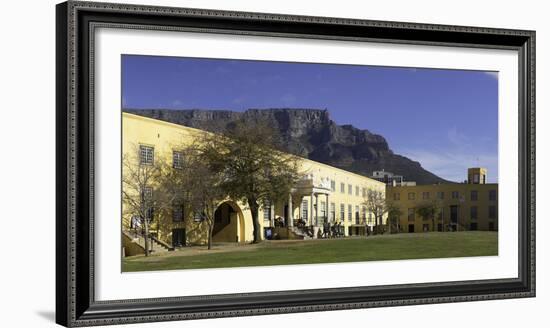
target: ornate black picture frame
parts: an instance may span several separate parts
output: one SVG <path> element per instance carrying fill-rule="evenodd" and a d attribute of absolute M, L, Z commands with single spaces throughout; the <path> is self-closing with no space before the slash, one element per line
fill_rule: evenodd
<path fill-rule="evenodd" d="M 221 11 L 70 1 L 57 5 L 56 108 L 57 137 L 56 146 L 56 208 L 57 213 L 56 244 L 56 322 L 65 326 L 83 326 L 285 313 L 451 302 L 527 297 L 535 297 L 535 32 L 531 31 L 332 18 Z M 94 296 L 94 123 L 93 75 L 94 55 L 93 40 L 97 26 L 151 30 L 188 31 L 282 37 L 373 42 L 512 50 L 518 52 L 519 84 L 519 151 L 518 266 L 519 277 L 512 279 L 497 279 L 381 286 L 358 286 L 354 287 L 215 295 L 108 301 L 97 301 Z"/>

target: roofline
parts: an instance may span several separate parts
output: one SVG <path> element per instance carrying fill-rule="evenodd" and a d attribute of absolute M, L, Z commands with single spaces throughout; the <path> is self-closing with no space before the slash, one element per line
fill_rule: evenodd
<path fill-rule="evenodd" d="M 175 128 L 180 129 L 185 129 L 190 130 L 197 133 L 205 133 L 203 132 L 212 133 L 207 131 L 186 126 L 161 120 L 139 115 L 126 112 L 122 111 L 122 117 L 126 116 L 132 118 L 141 120 L 150 121 L 156 124 L 161 124 Z M 340 171 L 349 174 L 354 175 L 358 177 L 367 179 L 374 183 L 379 184 L 385 186 L 386 184 L 377 180 L 371 178 L 367 176 L 365 176 L 352 172 L 320 162 L 314 161 L 313 160 L 296 155 L 284 152 L 290 155 L 295 156 L 303 160 L 318 164 L 322 166 Z"/>
<path fill-rule="evenodd" d="M 485 186 L 483 185 L 490 186 L 498 186 L 498 183 L 491 183 L 479 184 L 459 183 L 442 183 L 440 184 L 427 184 L 411 186 L 391 186 L 389 185 L 386 187 L 391 188 L 409 188 L 422 187 L 427 186 L 425 187 L 444 186 L 451 186 L 449 185 L 456 186 Z"/>
<path fill-rule="evenodd" d="M 157 119 L 150 118 L 148 117 L 130 113 L 126 112 L 122 112 L 122 116 L 129 116 L 136 119 L 139 119 L 147 121 L 151 121 L 154 123 L 161 124 L 169 126 L 180 129 L 183 128 L 199 133 L 209 132 L 207 131 L 190 127 L 186 126 Z"/>

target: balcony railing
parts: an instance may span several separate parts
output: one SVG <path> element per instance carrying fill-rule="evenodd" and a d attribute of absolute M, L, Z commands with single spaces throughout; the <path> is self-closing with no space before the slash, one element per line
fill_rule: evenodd
<path fill-rule="evenodd" d="M 300 188 L 317 188 L 331 190 L 331 180 L 322 178 L 318 179 L 316 178 L 312 175 L 307 175 L 301 178 L 297 183 L 297 187 Z"/>

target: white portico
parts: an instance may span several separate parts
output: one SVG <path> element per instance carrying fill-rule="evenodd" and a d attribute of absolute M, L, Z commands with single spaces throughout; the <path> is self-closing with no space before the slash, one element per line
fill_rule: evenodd
<path fill-rule="evenodd" d="M 289 197 L 299 200 L 299 204 L 304 204 L 303 202 L 304 198 L 308 198 L 308 203 L 309 209 L 307 212 L 307 217 L 303 217 L 305 212 L 302 207 L 300 213 L 300 218 L 305 221 L 307 226 L 314 226 L 318 227 L 323 225 L 327 221 L 329 212 L 330 196 L 332 192 L 331 187 L 331 182 L 329 178 L 319 177 L 321 178 L 316 177 L 312 174 L 307 174 L 303 179 L 299 181 Z"/>

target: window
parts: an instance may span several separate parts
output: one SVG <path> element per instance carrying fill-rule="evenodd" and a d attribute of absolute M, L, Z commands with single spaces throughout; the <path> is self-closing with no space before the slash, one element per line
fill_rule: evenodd
<path fill-rule="evenodd" d="M 423 232 L 428 232 L 430 231 L 429 226 L 429 224 L 423 224 Z"/>
<path fill-rule="evenodd" d="M 148 207 L 145 214 L 146 218 L 147 221 L 150 222 L 153 220 L 154 216 L 154 208 L 152 207 Z"/>
<path fill-rule="evenodd" d="M 492 205 L 490 206 L 489 207 L 489 219 L 496 219 L 497 215 L 497 210 L 496 206 Z"/>
<path fill-rule="evenodd" d="M 430 193 L 428 192 L 422 192 L 422 199 L 423 199 L 425 200 L 430 198 Z"/>
<path fill-rule="evenodd" d="M 362 218 L 364 222 L 366 219 L 366 214 L 367 210 L 365 206 L 362 206 Z"/>
<path fill-rule="evenodd" d="M 489 201 L 496 201 L 497 199 L 497 191 L 495 190 L 489 190 Z"/>
<path fill-rule="evenodd" d="M 471 201 L 477 201 L 478 199 L 478 192 L 476 190 L 472 190 L 470 195 Z"/>
<path fill-rule="evenodd" d="M 360 214 L 359 210 L 359 206 L 355 206 L 355 214 L 356 224 L 359 224 Z"/>
<path fill-rule="evenodd" d="M 359 196 L 360 189 L 357 185 L 355 188 L 355 195 L 358 196 Z"/>
<path fill-rule="evenodd" d="M 175 247 L 180 247 L 185 246 L 185 229 L 179 228 L 172 230 L 172 245 Z"/>
<path fill-rule="evenodd" d="M 149 146 L 142 145 L 141 144 L 139 148 L 140 152 L 140 164 L 145 165 L 152 165 L 154 162 L 154 148 Z"/>
<path fill-rule="evenodd" d="M 458 199 L 459 197 L 459 192 L 457 191 L 452 191 L 451 195 L 452 199 Z"/>
<path fill-rule="evenodd" d="M 336 189 L 335 184 L 336 186 L 336 184 L 335 180 L 331 180 L 331 191 L 333 191 L 333 193 Z"/>
<path fill-rule="evenodd" d="M 367 193 L 366 190 L 366 188 L 362 188 L 362 197 L 365 198 Z"/>
<path fill-rule="evenodd" d="M 335 203 L 331 203 L 330 206 L 330 218 L 334 223 L 335 219 Z"/>
<path fill-rule="evenodd" d="M 493 231 L 495 230 L 495 226 L 494 222 L 489 222 L 489 231 Z"/>
<path fill-rule="evenodd" d="M 473 222 L 471 223 L 470 224 L 470 230 L 474 231 L 479 229 L 478 228 L 477 222 Z"/>
<path fill-rule="evenodd" d="M 371 212 L 369 212 L 368 219 L 368 223 L 369 225 L 373 225 L 374 223 L 373 216 Z"/>
<path fill-rule="evenodd" d="M 351 195 L 352 195 L 353 191 L 353 186 L 350 184 L 348 184 L 348 194 Z"/>
<path fill-rule="evenodd" d="M 479 184 L 479 176 L 478 174 L 474 174 L 473 178 L 473 182 L 477 184 L 478 182 Z"/>
<path fill-rule="evenodd" d="M 183 153 L 180 151 L 173 151 L 173 168 L 179 169 L 183 168 Z"/>
<path fill-rule="evenodd" d="M 345 206 L 344 204 L 340 204 L 340 219 L 343 220 L 345 219 Z"/>
<path fill-rule="evenodd" d="M 184 207 L 182 203 L 176 202 L 175 202 L 172 207 L 172 221 L 175 222 L 181 222 L 183 221 L 184 213 Z"/>
<path fill-rule="evenodd" d="M 139 216 L 138 215 L 134 215 L 131 217 L 130 224 L 130 229 L 137 229 L 141 224 L 141 220 Z"/>
<path fill-rule="evenodd" d="M 441 192 L 437 192 L 437 199 L 443 200 L 444 198 L 444 192 L 440 191 Z"/>
<path fill-rule="evenodd" d="M 352 205 L 350 204 L 348 204 L 348 220 L 351 221 L 352 219 Z"/>
<path fill-rule="evenodd" d="M 444 208 L 442 207 L 443 208 L 439 208 L 438 213 L 438 218 L 436 218 L 440 221 L 442 221 L 444 217 Z"/>
<path fill-rule="evenodd" d="M 415 209 L 413 208 L 409 208 L 408 211 L 408 221 L 410 222 L 414 222 L 415 220 Z"/>
<path fill-rule="evenodd" d="M 345 193 L 345 185 L 346 184 L 342 183 L 340 185 L 340 191 L 341 193 Z"/>
<path fill-rule="evenodd" d="M 400 199 L 400 193 L 395 193 L 393 194 L 393 198 L 395 201 L 399 201 Z"/>
<path fill-rule="evenodd" d="M 302 220 L 303 220 L 307 221 L 308 217 L 308 200 L 303 200 L 302 203 L 302 217 L 301 215 Z"/>
<path fill-rule="evenodd" d="M 470 216 L 471 220 L 477 220 L 478 215 L 478 211 L 476 210 L 478 210 L 477 206 L 472 206 L 470 209 Z"/>
<path fill-rule="evenodd" d="M 143 195 L 142 195 L 144 200 L 151 200 L 153 197 L 153 191 L 152 187 L 144 187 L 143 191 Z"/>
<path fill-rule="evenodd" d="M 270 221 L 271 219 L 271 204 L 270 202 L 266 202 L 263 207 L 263 215 L 264 221 Z"/>
<path fill-rule="evenodd" d="M 320 215 L 322 219 L 326 218 L 326 202 L 322 201 L 320 203 Z"/>
<path fill-rule="evenodd" d="M 409 193 L 408 194 L 408 200 L 415 200 L 415 193 L 411 192 Z"/>
<path fill-rule="evenodd" d="M 458 205 L 451 205 L 450 208 L 450 219 L 451 223 L 456 224 L 458 223 Z"/>

